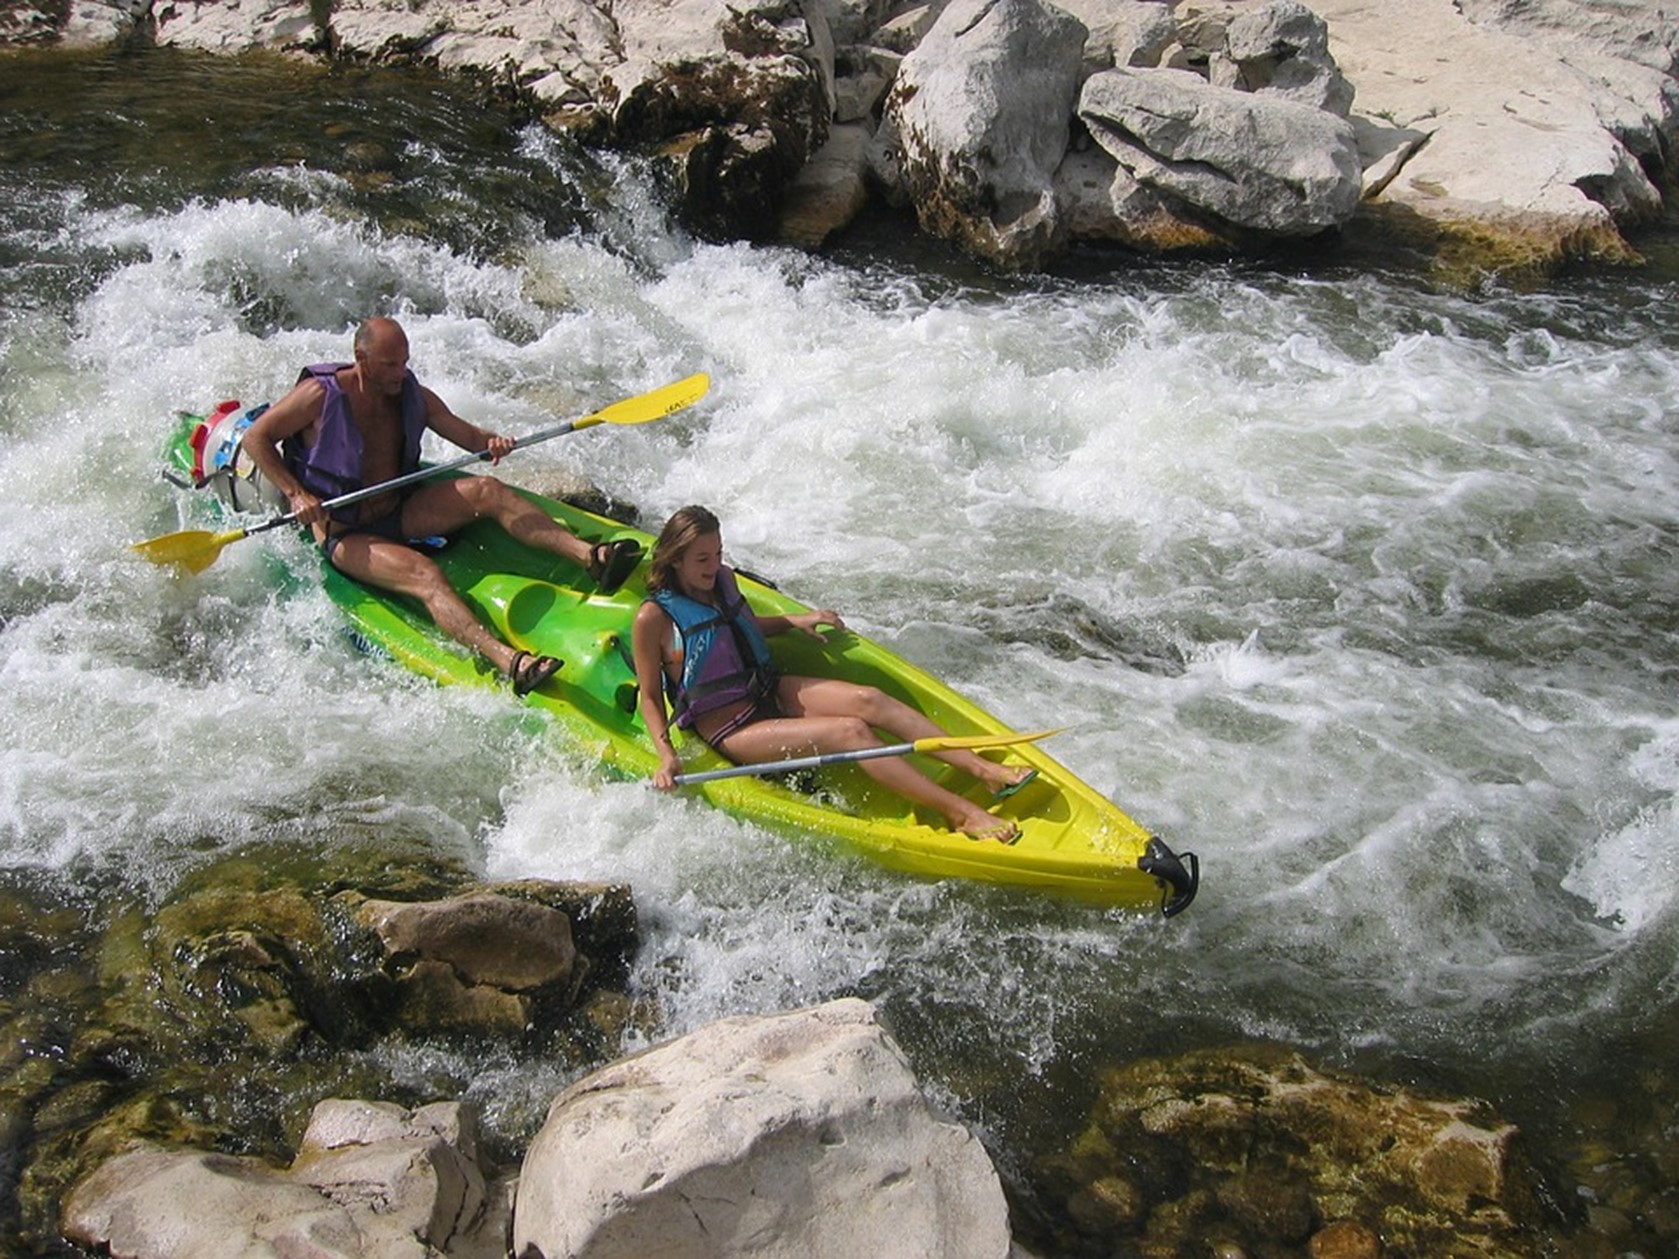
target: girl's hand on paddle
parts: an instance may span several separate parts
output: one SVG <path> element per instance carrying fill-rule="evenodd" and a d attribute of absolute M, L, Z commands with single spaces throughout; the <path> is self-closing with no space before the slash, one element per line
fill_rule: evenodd
<path fill-rule="evenodd" d="M 498 464 L 501 458 L 512 452 L 516 444 L 516 439 L 502 434 L 488 434 L 485 449 L 492 465 Z"/>
<path fill-rule="evenodd" d="M 674 791 L 677 786 L 675 779 L 682 769 L 681 762 L 674 748 L 668 729 L 664 734 L 654 737 L 654 747 L 659 759 L 659 766 L 653 777 L 653 786 L 662 791 Z"/>

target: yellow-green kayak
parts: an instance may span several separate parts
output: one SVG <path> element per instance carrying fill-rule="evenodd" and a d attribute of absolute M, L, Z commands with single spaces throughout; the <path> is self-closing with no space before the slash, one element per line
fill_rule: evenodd
<path fill-rule="evenodd" d="M 983 753 L 1036 768 L 1038 775 L 1018 793 L 995 805 L 983 785 L 927 755 L 910 758 L 926 775 L 1016 821 L 1022 834 L 1014 845 L 968 838 L 875 784 L 856 764 L 830 765 L 796 775 L 733 777 L 682 787 L 736 817 L 780 830 L 828 836 L 894 870 L 931 878 L 960 878 L 1034 889 L 1108 906 L 1159 907 L 1169 916 L 1187 907 L 1197 891 L 1200 865 L 1192 853 L 1179 856 L 1033 742 Z M 645 594 L 645 563 L 620 590 L 606 597 L 575 564 L 518 543 L 492 523 L 479 523 L 460 533 L 434 557 L 469 604 L 514 648 L 562 659 L 563 669 L 523 701 L 544 711 L 567 744 L 622 779 L 650 779 L 658 765 L 641 720 L 629 647 L 631 621 Z M 877 686 L 912 705 L 953 736 L 1009 734 L 1007 726 L 921 669 L 861 635 L 846 630 L 815 640 L 804 634 L 781 634 L 770 641 L 779 666 L 788 673 L 837 677 Z M 358 584 L 323 563 L 323 587 L 361 638 L 417 672 L 442 683 L 486 684 L 491 676 L 433 626 L 419 606 Z M 586 540 L 635 539 L 650 553 L 652 537 L 572 505 L 527 492 L 528 499 Z M 183 413 L 169 455 L 175 469 L 204 485 L 204 420 Z M 742 573 L 740 586 L 760 614 L 805 611 L 807 606 Z M 728 764 L 699 740 L 677 743 L 689 771 L 701 772 Z"/>

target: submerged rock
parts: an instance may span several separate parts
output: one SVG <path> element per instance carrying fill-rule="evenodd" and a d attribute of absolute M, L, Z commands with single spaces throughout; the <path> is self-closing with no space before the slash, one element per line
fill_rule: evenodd
<path fill-rule="evenodd" d="M 376 932 L 394 971 L 402 1009 L 401 1020 L 409 1028 L 454 1031 L 494 1027 L 508 1035 L 519 1036 L 532 1024 L 533 994 L 547 988 L 570 989 L 577 963 L 568 917 L 556 909 L 491 893 L 475 891 L 440 901 L 413 903 L 368 900 L 359 906 L 356 919 Z"/>
<path fill-rule="evenodd" d="M 481 885 L 442 863 L 394 856 L 401 843 L 392 837 L 363 851 L 342 843 L 315 855 L 303 847 L 236 854 L 198 870 L 157 909 L 131 904 L 101 912 L 106 922 L 72 972 L 62 959 L 35 977 L 68 976 L 54 1027 L 31 1029 L 9 1020 L 0 991 L 0 1023 L 25 1051 L 0 1063 L 0 1167 L 17 1198 L 0 1198 L 0 1226 L 11 1216 L 26 1238 L 56 1237 L 60 1204 L 86 1173 L 134 1148 L 238 1152 L 251 1162 L 150 1160 L 142 1166 L 168 1183 L 238 1167 L 228 1192 L 267 1194 L 271 1161 L 290 1148 L 317 1099 L 342 1090 L 378 1099 L 413 1101 L 411 1086 L 395 1082 L 380 1049 L 412 1042 L 494 1045 L 583 1069 L 609 1060 L 644 1018 L 624 987 L 637 936 L 634 902 L 624 886 L 528 881 Z M 421 962 L 467 1000 L 434 1004 L 414 996 L 409 973 Z M 370 904 L 389 941 L 356 917 Z M 314 1203 L 301 1209 L 310 1221 L 337 1217 Z M 0 950 L 14 942 L 0 914 Z"/>
<path fill-rule="evenodd" d="M 223 1040 L 206 1040 L 162 1001 L 151 1023 L 87 1021 L 52 1053 L 52 1029 L 12 1016 L 0 1094 L 0 1154 L 18 1166 L 20 1235 L 49 1251 L 60 1232 L 86 1247 L 141 1258 L 285 1251 L 357 1259 L 502 1257 L 512 1228 L 521 1255 L 641 1256 L 661 1249 L 751 1247 L 756 1255 L 1017 1255 L 997 1170 L 973 1134 L 931 1110 L 899 1049 L 864 1002 L 848 999 L 788 1014 L 726 1020 L 590 1073 L 559 1093 L 529 1148 L 485 1154 L 472 1105 L 415 1096 L 377 1069 L 365 1041 L 327 1038 L 333 984 L 299 984 L 287 962 L 324 948 L 330 974 L 399 971 L 421 956 L 453 973 L 554 987 L 564 950 L 545 943 L 542 959 L 495 959 L 464 925 L 500 919 L 558 926 L 545 910 L 565 913 L 577 957 L 598 957 L 570 1018 L 613 1046 L 633 1017 L 633 999 L 594 978 L 620 983 L 634 928 L 633 904 L 615 888 L 527 882 L 478 886 L 411 869 L 386 880 L 385 890 L 442 890 L 435 903 L 357 900 L 387 935 L 310 934 L 311 899 L 343 929 L 355 917 L 339 898 L 276 896 L 276 919 L 261 920 L 248 893 L 277 876 L 237 861 L 172 904 L 171 935 L 137 912 L 114 923 L 101 956 L 139 990 L 158 994 L 155 948 L 200 940 L 177 959 L 215 1022 L 262 1002 L 292 1012 L 302 1036 L 259 1036 L 238 1018 Z M 1632 1091 L 1615 1084 L 1569 1117 L 1580 1138 L 1571 1159 L 1586 1206 L 1569 1222 L 1540 1194 L 1516 1128 L 1473 1100 L 1441 1098 L 1322 1071 L 1282 1046 L 1247 1046 L 1129 1063 L 1106 1072 L 1085 1126 L 1064 1152 L 1043 1162 L 1017 1206 L 1058 1253 L 1310 1255 L 1315 1259 L 1370 1259 L 1385 1254 L 1606 1254 L 1646 1248 L 1673 1236 L 1672 1081 L 1656 1048 Z M 574 1053 L 575 1038 L 533 1043 L 522 1029 L 499 1039 L 547 1072 Z M 310 948 L 275 949 L 276 923 L 305 932 Z M 28 958 L 28 934 L 13 927 L 0 944 Z M 143 1015 L 140 1006 L 111 1002 L 98 1015 Z M 35 956 L 35 980 L 62 969 Z M 82 987 L 53 981 L 52 990 L 75 1000 Z"/>
<path fill-rule="evenodd" d="M 1535 1242 L 1559 1224 L 1541 1210 L 1537 1175 L 1525 1160 L 1517 1130 L 1472 1100 L 1435 1098 L 1322 1073 L 1285 1047 L 1257 1045 L 1132 1063 L 1107 1072 L 1087 1127 L 1046 1170 L 1080 1238 L 1131 1236 L 1149 1253 L 1185 1253 L 1198 1239 L 1213 1238 L 1260 1253 L 1271 1245 L 1309 1246 L 1313 1255 L 1470 1253 L 1515 1258 L 1535 1253 Z"/>
<path fill-rule="evenodd" d="M 258 1253 L 307 1254 L 329 1259 L 491 1259 L 512 1253 L 594 1259 L 659 1253 L 848 1258 L 859 1253 L 1004 1259 L 1013 1252 L 1000 1182 L 987 1154 L 970 1132 L 932 1113 L 901 1053 L 862 1000 L 844 1000 L 790 1014 L 725 1020 L 589 1075 L 559 1095 L 517 1178 L 499 1173 L 480 1154 L 475 1109 L 444 1101 L 411 1109 L 374 1101 L 331 1099 L 316 1105 L 290 1164 L 144 1140 L 113 1151 L 67 1193 L 63 1234 L 81 1246 L 134 1259 L 194 1259 Z"/>

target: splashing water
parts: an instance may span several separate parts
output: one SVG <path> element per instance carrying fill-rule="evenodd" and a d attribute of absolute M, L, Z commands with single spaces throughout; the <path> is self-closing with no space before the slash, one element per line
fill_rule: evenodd
<path fill-rule="evenodd" d="M 97 871 L 161 891 L 217 848 L 386 829 L 422 839 L 494 876 L 629 880 L 648 934 L 637 977 L 676 1033 L 714 1018 L 861 993 L 880 1002 L 931 1083 L 976 1122 L 1026 1129 L 1069 1072 L 1111 1058 L 1256 1034 L 1350 1055 L 1434 1062 L 1520 1112 L 1527 1081 L 1674 1002 L 1679 774 L 1675 421 L 1679 384 L 1671 279 L 1576 280 L 1540 294 L 1439 295 L 1401 276 L 1273 273 L 1205 266 L 1026 280 L 963 280 L 930 265 L 691 242 L 669 228 L 632 165 L 602 167 L 533 132 L 494 143 L 431 99 L 427 142 L 388 137 L 410 206 L 330 165 L 320 117 L 287 110 L 285 133 L 242 131 L 254 159 L 230 173 L 206 156 L 178 183 L 124 160 L 49 153 L 5 172 L 5 314 L 0 317 L 0 450 L 12 484 L 0 511 L 0 861 L 15 871 Z M 500 691 L 440 691 L 356 650 L 309 579 L 313 557 L 289 536 L 244 543 L 189 583 L 133 560 L 128 542 L 204 521 L 155 472 L 174 411 L 277 397 L 302 363 L 345 356 L 353 323 L 379 309 L 405 320 L 417 373 L 464 415 L 517 434 L 703 369 L 715 382 L 708 403 L 658 424 L 595 432 L 523 453 L 507 475 L 533 487 L 562 464 L 635 503 L 650 526 L 687 501 L 718 511 L 732 560 L 826 605 L 1021 728 L 1066 726 L 1054 754 L 1149 827 L 1202 855 L 1206 883 L 1193 911 L 1169 925 L 981 887 L 922 884 L 601 775 L 553 749 Z M 498 213 L 489 190 L 523 190 Z"/>

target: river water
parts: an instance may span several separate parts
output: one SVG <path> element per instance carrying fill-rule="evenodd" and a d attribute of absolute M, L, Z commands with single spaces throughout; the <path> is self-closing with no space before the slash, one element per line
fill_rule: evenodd
<path fill-rule="evenodd" d="M 1302 1045 L 1318 1061 L 1486 1098 L 1525 1129 L 1568 1193 L 1565 1152 L 1584 1108 L 1639 1088 L 1679 1025 L 1679 716 L 1676 270 L 1573 276 L 1531 292 L 1443 293 L 1402 269 L 1095 263 L 1063 275 L 1003 281 L 882 231 L 861 231 L 826 257 L 685 238 L 633 163 L 595 159 L 417 78 L 151 54 L 11 59 L 0 74 L 0 415 L 0 870 L 8 886 L 116 886 L 161 899 L 187 871 L 234 847 L 385 833 L 462 859 L 489 876 L 630 880 L 647 928 L 636 980 L 668 1013 L 662 1033 L 855 993 L 878 1001 L 933 1095 L 981 1132 L 1012 1180 L 1074 1127 L 1103 1063 L 1256 1037 Z M 921 883 L 603 776 L 548 744 L 498 689 L 438 690 L 354 649 L 305 575 L 312 560 L 293 537 L 253 538 L 186 582 L 137 559 L 127 544 L 207 520 L 156 472 L 174 411 L 277 397 L 303 362 L 345 356 L 354 322 L 382 310 L 404 319 L 417 372 L 461 413 L 517 434 L 701 370 L 714 378 L 708 401 L 663 423 L 592 431 L 518 455 L 520 482 L 574 468 L 657 522 L 693 500 L 719 511 L 730 557 L 883 640 L 1021 728 L 1065 726 L 1054 754 L 1204 867 L 1199 901 L 1171 922 L 969 886 Z M 563 1077 L 512 1062 L 467 1072 L 494 1125 L 522 1131 Z"/>

